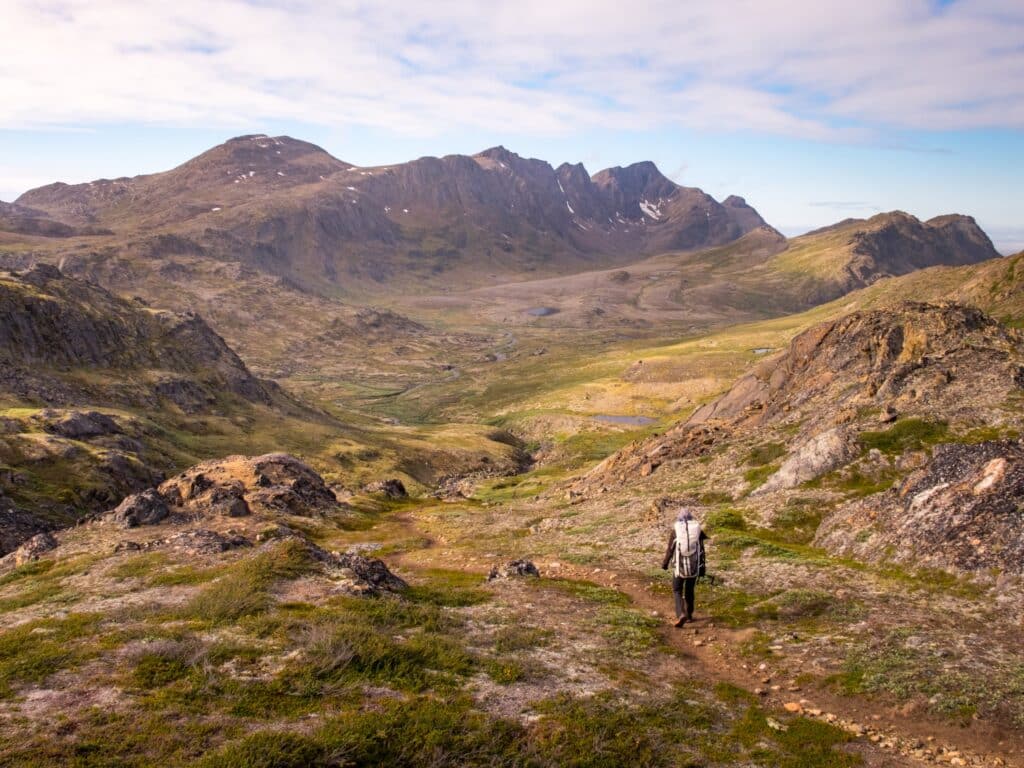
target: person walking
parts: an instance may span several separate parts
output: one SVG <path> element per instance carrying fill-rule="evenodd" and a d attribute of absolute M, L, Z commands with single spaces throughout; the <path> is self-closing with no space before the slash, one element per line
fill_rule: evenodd
<path fill-rule="evenodd" d="M 693 620 L 695 601 L 695 586 L 697 578 L 703 574 L 705 566 L 704 559 L 704 540 L 709 538 L 695 517 L 691 508 L 683 507 L 678 513 L 671 532 L 662 565 L 662 570 L 667 570 L 671 562 L 673 566 L 673 588 L 676 618 L 674 627 L 681 627 L 688 621 Z"/>

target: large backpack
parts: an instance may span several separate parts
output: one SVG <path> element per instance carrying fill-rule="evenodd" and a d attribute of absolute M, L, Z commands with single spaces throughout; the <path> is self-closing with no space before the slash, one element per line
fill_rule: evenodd
<path fill-rule="evenodd" d="M 704 574 L 704 565 L 703 548 L 701 540 L 701 528 L 697 520 L 676 521 L 675 526 L 676 547 L 675 558 L 675 576 L 682 578 L 694 578 Z"/>

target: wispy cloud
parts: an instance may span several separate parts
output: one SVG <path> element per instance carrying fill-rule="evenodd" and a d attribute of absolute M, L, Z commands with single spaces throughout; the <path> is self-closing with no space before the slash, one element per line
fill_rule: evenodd
<path fill-rule="evenodd" d="M 1024 8 L 1018 0 L 963 0 L 940 7 L 927 0 L 875 0 L 824 4 L 809 0 L 621 3 L 608 0 L 524 0 L 484 4 L 446 0 L 389 3 L 215 0 L 4 0 L 5 52 L 0 62 L 1 128 L 79 125 L 115 122 L 238 125 L 267 120 L 290 120 L 333 126 L 365 126 L 425 136 L 462 126 L 550 136 L 590 127 L 636 130 L 654 125 L 768 133 L 824 140 L 885 141 L 889 131 L 1024 128 Z"/>

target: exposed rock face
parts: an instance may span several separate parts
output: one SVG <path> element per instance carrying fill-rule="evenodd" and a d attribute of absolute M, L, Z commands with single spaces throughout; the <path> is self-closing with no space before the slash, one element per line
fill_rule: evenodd
<path fill-rule="evenodd" d="M 923 222 L 901 211 L 880 215 L 868 221 L 868 228 L 854 235 L 853 257 L 846 265 L 847 282 L 844 288 L 848 290 L 868 284 L 882 277 L 903 275 L 921 268 L 938 265 L 955 266 L 973 264 L 1000 256 L 987 236 L 972 217 L 960 215 L 946 215 Z"/>
<path fill-rule="evenodd" d="M 166 481 L 158 487 L 129 497 L 116 509 L 109 513 L 106 519 L 125 527 L 158 524 L 168 519 L 175 521 L 222 517 L 233 518 L 246 517 L 254 513 L 261 516 L 292 515 L 309 517 L 326 515 L 339 510 L 339 502 L 320 476 L 306 464 L 286 454 L 269 454 L 256 457 L 233 456 L 201 463 Z"/>
<path fill-rule="evenodd" d="M 1018 441 L 1000 441 L 974 445 L 950 444 L 936 446 L 931 460 L 922 468 L 910 474 L 898 487 L 843 506 L 821 523 L 815 543 L 832 551 L 874 562 L 892 561 L 917 564 L 955 571 L 975 572 L 994 569 L 1016 574 L 1024 573 L 1024 451 L 1024 444 Z"/>
<path fill-rule="evenodd" d="M 859 453 L 859 448 L 846 429 L 835 428 L 814 437 L 792 452 L 776 473 L 754 492 L 764 493 L 782 489 L 793 488 L 802 483 L 816 478 L 847 463 Z"/>
<path fill-rule="evenodd" d="M 933 410 L 948 419 L 982 401 L 995 404 L 1020 386 L 1024 352 L 1021 336 L 976 309 L 952 304 L 937 305 L 906 303 L 894 309 L 854 313 L 810 329 L 796 337 L 783 355 L 768 359 L 736 383 L 724 396 L 697 410 L 686 423 L 692 425 L 710 422 L 761 424 L 798 409 L 818 423 L 833 419 L 837 411 L 849 407 L 890 406 L 900 413 L 925 409 Z"/>
<path fill-rule="evenodd" d="M 127 496 L 141 491 L 161 481 L 165 476 L 159 469 L 167 459 L 143 445 L 144 429 L 135 419 L 119 415 L 117 419 L 101 412 L 54 408 L 33 409 L 25 408 L 0 421 L 0 456 L 6 468 L 0 470 L 0 512 L 8 511 L 0 516 L 0 553 L 14 548 L 21 541 L 40 531 L 70 523 L 81 516 L 109 509 Z M 5 492 L 18 499 L 21 509 L 16 509 L 4 497 Z M 39 517 L 43 517 L 51 523 L 42 526 Z M 55 490 L 56 477 L 62 482 Z"/>
<path fill-rule="evenodd" d="M 120 433 L 121 429 L 115 420 L 109 416 L 95 411 L 74 411 L 63 414 L 55 414 L 50 411 L 43 411 L 39 416 L 47 421 L 46 430 L 64 437 L 76 440 Z"/>
<path fill-rule="evenodd" d="M 226 390 L 252 401 L 270 403 L 271 395 L 230 348 L 200 317 L 189 313 L 152 312 L 117 297 L 95 285 L 66 277 L 55 267 L 40 265 L 21 275 L 0 274 L 0 360 L 9 372 L 33 383 L 29 389 L 45 392 L 48 379 L 35 386 L 42 374 L 36 371 L 40 364 L 56 366 L 84 366 L 124 370 L 175 371 L 182 386 L 201 393 L 204 401 L 213 398 L 213 393 Z M 74 416 L 71 422 L 53 427 L 57 431 L 116 431 L 104 416 L 93 413 Z M 174 389 L 157 383 L 153 391 L 174 400 Z"/>

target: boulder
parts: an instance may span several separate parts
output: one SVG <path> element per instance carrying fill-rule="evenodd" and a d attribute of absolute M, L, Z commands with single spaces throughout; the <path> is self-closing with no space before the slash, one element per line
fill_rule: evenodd
<path fill-rule="evenodd" d="M 181 532 L 156 543 L 157 546 L 191 554 L 217 554 L 241 547 L 251 546 L 251 542 L 243 536 L 239 535 L 223 534 L 215 531 L 204 529 L 195 529 Z"/>
<path fill-rule="evenodd" d="M 120 433 L 121 429 L 115 420 L 109 416 L 95 411 L 72 411 L 58 417 L 47 424 L 46 429 L 55 434 L 71 439 L 79 440 L 99 436 L 116 434 Z M 44 419 L 53 412 L 43 411 L 41 415 Z"/>
<path fill-rule="evenodd" d="M 775 474 L 770 476 L 766 482 L 755 491 L 756 494 L 791 488 L 818 477 L 841 466 L 854 458 L 858 450 L 856 443 L 845 429 L 835 428 L 810 439 L 790 455 Z"/>
<path fill-rule="evenodd" d="M 140 493 L 134 494 L 124 499 L 121 504 L 109 513 L 108 517 L 112 522 L 126 528 L 158 524 L 170 514 L 170 510 L 165 500 L 156 489 L 150 489 Z"/>
<path fill-rule="evenodd" d="M 17 509 L 8 498 L 0 494 L 0 556 L 6 555 L 16 549 L 24 542 L 36 535 L 48 531 L 51 527 L 48 523 L 27 512 Z"/>
<path fill-rule="evenodd" d="M 492 581 L 500 579 L 507 579 L 519 577 L 532 576 L 538 578 L 540 577 L 540 573 L 535 564 L 530 561 L 521 559 L 517 559 L 506 564 L 498 566 L 494 566 L 487 577 L 487 581 Z"/>
<path fill-rule="evenodd" d="M 378 480 L 363 487 L 364 492 L 371 494 L 381 494 L 391 499 L 399 499 L 408 497 L 407 491 L 401 480 L 397 479 Z"/>
<path fill-rule="evenodd" d="M 11 553 L 0 559 L 0 563 L 11 564 L 18 567 L 39 559 L 41 555 L 57 547 L 58 543 L 55 537 L 50 532 L 44 532 L 35 535 L 26 541 Z"/>
<path fill-rule="evenodd" d="M 376 594 L 382 592 L 398 592 L 407 589 L 408 585 L 405 581 L 391 572 L 382 560 L 353 552 L 344 553 L 330 553 L 323 560 L 326 570 L 349 581 L 349 591 L 361 594 Z M 320 553 L 327 554 L 316 548 L 314 557 Z"/>

